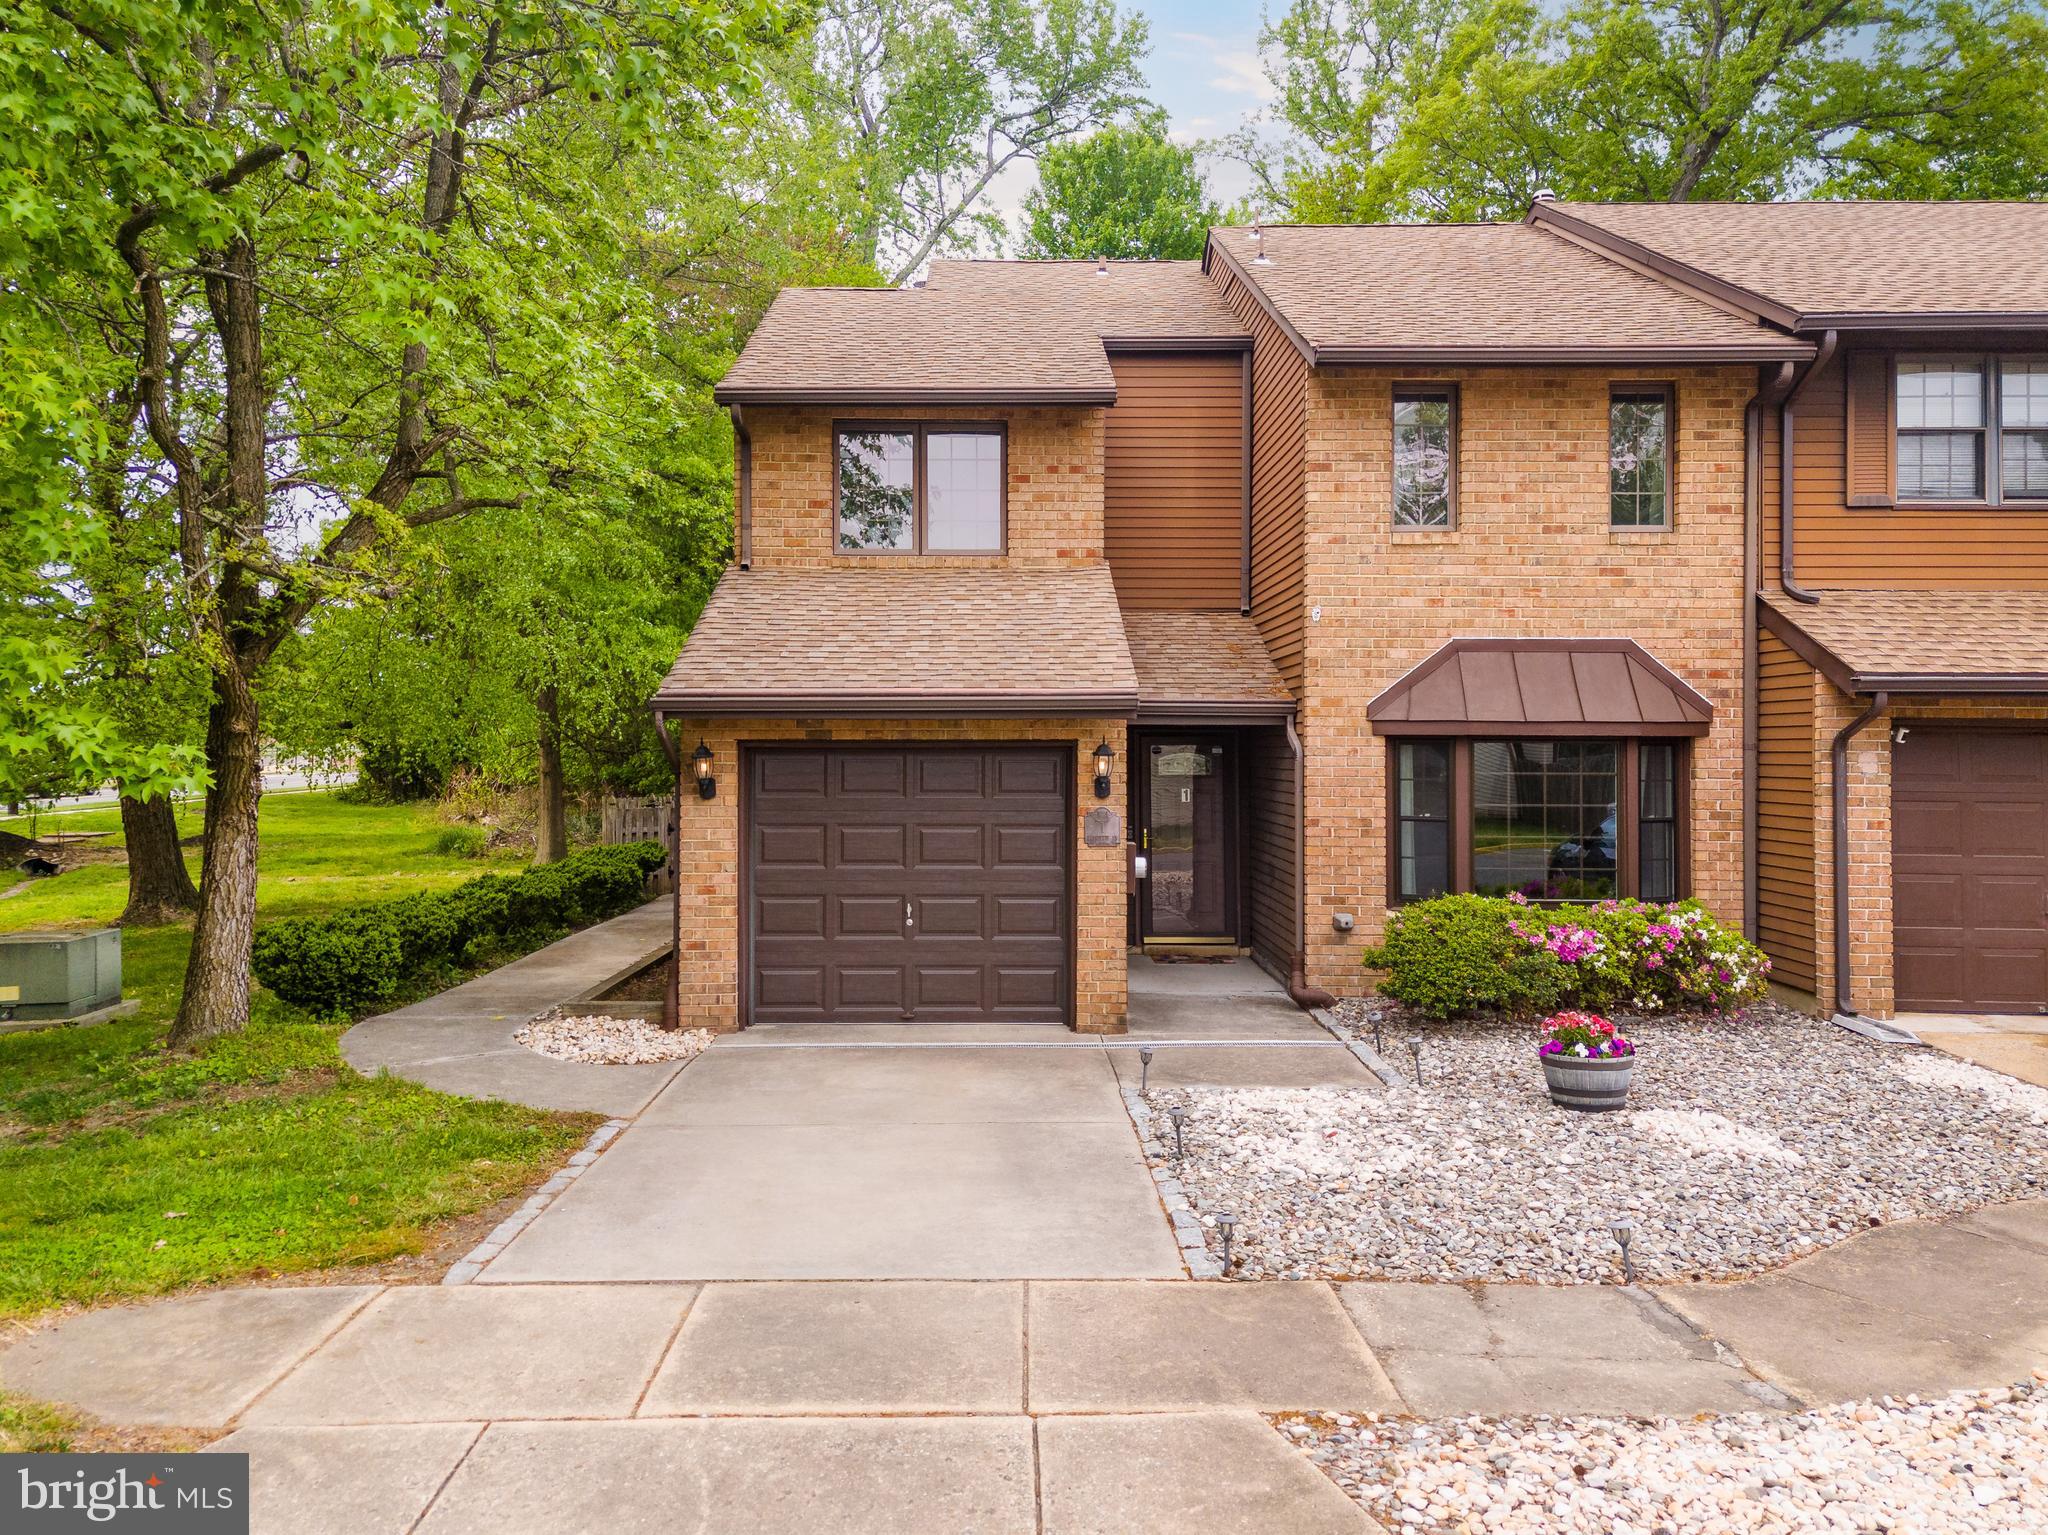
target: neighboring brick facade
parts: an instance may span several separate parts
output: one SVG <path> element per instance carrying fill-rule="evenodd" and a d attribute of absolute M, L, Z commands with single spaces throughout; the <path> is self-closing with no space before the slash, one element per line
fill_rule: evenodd
<path fill-rule="evenodd" d="M 1008 471 L 1005 554 L 980 556 L 917 556 L 924 568 L 1038 567 L 1103 563 L 1104 412 L 1101 408 L 865 409 L 826 410 L 755 406 L 747 412 L 753 467 L 751 552 L 756 567 L 864 564 L 901 569 L 905 556 L 838 553 L 834 515 L 834 421 L 998 421 L 1006 424 Z"/>
<path fill-rule="evenodd" d="M 685 783 L 678 829 L 679 963 L 677 967 L 677 1016 L 684 1027 L 726 1032 L 739 1028 L 741 809 L 740 743 L 827 744 L 833 742 L 1059 742 L 1074 747 L 1074 835 L 1076 1027 L 1084 1033 L 1122 1033 L 1126 1027 L 1126 900 L 1128 857 L 1125 847 L 1087 847 L 1082 836 L 1082 818 L 1097 802 L 1092 789 L 1092 748 L 1106 736 L 1116 753 L 1111 806 L 1126 802 L 1122 778 L 1128 759 L 1124 722 L 1094 718 L 1039 720 L 678 720 L 670 726 L 687 757 L 701 738 L 713 751 L 718 793 L 710 802 L 698 799 L 693 784 Z"/>
<path fill-rule="evenodd" d="M 1712 732 L 1693 741 L 1690 798 L 1691 889 L 1724 918 L 1742 918 L 1742 853 L 1743 413 L 1757 382 L 1751 368 L 1652 369 L 1536 368 L 1357 368 L 1321 372 L 1309 380 L 1306 459 L 1306 661 L 1300 727 L 1306 749 L 1307 965 L 1310 984 L 1346 995 L 1366 989 L 1358 952 L 1381 933 L 1387 908 L 1386 742 L 1370 730 L 1365 708 L 1378 693 L 1453 637 L 1519 636 L 1632 638 L 1714 704 Z M 1397 533 L 1391 519 L 1391 385 L 1425 378 L 1459 385 L 1457 528 Z M 1676 383 L 1673 527 L 1663 532 L 1615 532 L 1608 527 L 1609 384 L 1634 379 Z M 1331 918 L 1342 911 L 1357 919 L 1353 934 L 1336 933 Z"/>

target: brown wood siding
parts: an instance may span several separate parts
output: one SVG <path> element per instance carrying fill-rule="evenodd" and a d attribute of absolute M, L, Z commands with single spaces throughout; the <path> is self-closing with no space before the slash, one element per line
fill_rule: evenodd
<path fill-rule="evenodd" d="M 1758 941 L 1772 960 L 1775 980 L 1808 992 L 1816 990 L 1815 784 L 1813 771 L 1814 673 L 1775 634 L 1760 634 L 1758 800 Z"/>
<path fill-rule="evenodd" d="M 1866 401 L 1858 385 L 1858 429 L 1850 432 L 1847 376 L 1853 368 L 1867 381 L 1873 370 L 1855 360 L 1864 352 L 1887 351 L 1930 353 L 2017 351 L 2012 337 L 1930 332 L 1861 334 L 1845 339 L 1842 352 L 1804 389 L 1797 406 L 1795 469 L 1796 577 L 1807 588 L 2048 589 L 2048 508 L 1852 506 L 1849 456 L 1853 437 L 1858 464 L 1854 493 L 1876 500 L 1869 487 L 1880 469 L 1888 482 L 1893 451 L 1887 405 Z M 1764 437 L 1766 465 L 1763 486 L 1766 580 L 1775 585 L 1778 568 L 1776 412 L 1771 410 Z"/>
<path fill-rule="evenodd" d="M 1281 675 L 1298 699 L 1302 694 L 1305 617 L 1305 447 L 1308 364 L 1282 330 L 1235 277 L 1218 269 L 1223 297 L 1243 319 L 1254 340 L 1253 388 L 1252 545 L 1252 615 Z"/>
<path fill-rule="evenodd" d="M 1119 354 L 1111 357 L 1119 399 L 1106 414 L 1104 510 L 1106 555 L 1122 607 L 1148 609 L 1235 609 L 1240 605 L 1243 538 L 1243 355 L 1231 354 Z"/>
<path fill-rule="evenodd" d="M 1296 881 L 1294 831 L 1296 812 L 1293 754 L 1282 730 L 1245 731 L 1240 758 L 1246 778 L 1245 810 L 1247 859 L 1246 880 L 1249 947 L 1277 975 L 1288 976 L 1294 950 Z"/>

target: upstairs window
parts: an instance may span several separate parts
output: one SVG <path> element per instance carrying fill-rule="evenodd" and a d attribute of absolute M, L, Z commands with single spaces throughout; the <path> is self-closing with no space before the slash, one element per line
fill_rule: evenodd
<path fill-rule="evenodd" d="M 2048 500 L 2048 360 L 1975 356 L 1902 358 L 1896 364 L 1896 497 L 1901 502 L 1997 503 Z"/>
<path fill-rule="evenodd" d="M 1671 442 L 1672 392 L 1668 385 L 1617 385 L 1610 392 L 1610 527 L 1662 529 L 1670 526 Z"/>
<path fill-rule="evenodd" d="M 1454 525 L 1456 396 L 1449 386 L 1397 386 L 1393 394 L 1393 525 L 1398 529 L 1450 528 Z"/>
<path fill-rule="evenodd" d="M 1000 426 L 888 423 L 846 423 L 835 431 L 835 509 L 838 549 L 844 553 L 995 554 L 1004 548 L 1006 436 Z"/>

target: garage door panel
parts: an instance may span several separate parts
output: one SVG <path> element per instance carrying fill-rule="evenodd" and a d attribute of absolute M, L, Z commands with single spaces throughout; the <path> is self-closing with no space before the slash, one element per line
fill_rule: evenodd
<path fill-rule="evenodd" d="M 906 828 L 899 820 L 869 825 L 843 824 L 836 826 L 836 867 L 902 871 L 905 866 Z"/>
<path fill-rule="evenodd" d="M 1060 747 L 757 748 L 749 774 L 753 861 L 749 867 L 749 1021 L 1018 1020 L 1064 1022 L 1071 1009 L 1071 755 Z"/>
<path fill-rule="evenodd" d="M 919 937 L 926 939 L 964 936 L 979 940 L 985 936 L 983 899 L 978 896 L 924 896 L 915 901 Z"/>
<path fill-rule="evenodd" d="M 922 797 L 956 796 L 979 800 L 986 796 L 986 761 L 979 752 L 927 752 L 915 757 L 917 792 Z"/>
<path fill-rule="evenodd" d="M 1965 806 L 1953 800 L 1903 802 L 1897 807 L 1894 819 L 1894 855 L 1920 853 L 1938 855 L 1954 850 L 1962 843 L 1965 820 Z"/>
<path fill-rule="evenodd" d="M 825 971 L 822 966 L 779 966 L 763 968 L 757 971 L 755 999 L 759 1005 L 820 1015 L 825 1011 L 826 991 Z"/>
<path fill-rule="evenodd" d="M 806 824 L 799 823 L 759 827 L 756 839 L 756 855 L 759 866 L 766 869 L 789 868 L 811 871 L 823 869 L 826 865 L 827 834 L 823 823 Z"/>
<path fill-rule="evenodd" d="M 843 896 L 835 898 L 835 922 L 832 936 L 888 939 L 900 943 L 905 933 L 905 904 L 902 897 L 893 895 Z"/>
<path fill-rule="evenodd" d="M 912 828 L 916 839 L 916 865 L 919 870 L 940 868 L 981 869 L 986 863 L 986 845 L 985 828 L 981 825 L 943 825 L 921 824 Z"/>
<path fill-rule="evenodd" d="M 2048 1002 L 2048 787 L 2048 733 L 1911 726 L 1893 758 L 1895 993 L 1902 1010 L 2035 1012 Z"/>
<path fill-rule="evenodd" d="M 997 870 L 1022 868 L 1054 869 L 1062 866 L 1066 840 L 1063 827 L 1025 826 L 996 826 L 992 866 Z"/>

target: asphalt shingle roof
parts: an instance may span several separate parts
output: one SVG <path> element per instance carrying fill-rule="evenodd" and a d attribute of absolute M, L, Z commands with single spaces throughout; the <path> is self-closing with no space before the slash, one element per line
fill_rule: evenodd
<path fill-rule="evenodd" d="M 2048 203 L 1990 202 L 1861 202 L 1633 204 L 1558 202 L 1537 205 L 1532 217 L 1562 214 L 1788 309 L 1815 325 L 1829 315 L 2048 314 Z"/>
<path fill-rule="evenodd" d="M 1802 604 L 1777 595 L 1763 599 L 1770 611 L 1832 657 L 1858 690 L 1929 678 L 1914 691 L 1940 691 L 1941 681 L 1984 692 L 2003 678 L 2021 688 L 2048 689 L 2048 591 L 1825 590 L 1818 604 Z"/>
<path fill-rule="evenodd" d="M 1285 715 L 1294 705 L 1251 617 L 1230 611 L 1125 610 L 1122 623 L 1136 673 L 1141 707 L 1166 710 L 1177 706 L 1217 706 L 1219 711 Z"/>
<path fill-rule="evenodd" d="M 932 263 L 927 280 L 928 291 L 969 292 L 1032 302 L 1079 318 L 1106 340 L 1154 337 L 1235 339 L 1247 334 L 1243 323 L 1195 261 L 1055 261 L 943 260 Z"/>
<path fill-rule="evenodd" d="M 1811 355 L 1811 345 L 1787 338 L 1542 229 L 1527 224 L 1265 226 L 1255 241 L 1249 228 L 1212 229 L 1210 258 L 1230 261 L 1322 363 L 1509 358 L 1522 361 L 1629 359 L 1763 360 Z"/>
<path fill-rule="evenodd" d="M 860 714 L 902 716 L 1016 712 L 1128 714 L 1138 703 L 1138 686 L 1107 566 L 1046 570 L 910 570 L 876 567 L 726 571 L 654 701 L 667 713 L 709 715 Z"/>

